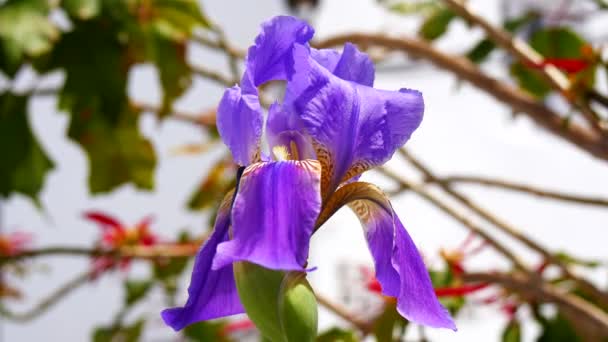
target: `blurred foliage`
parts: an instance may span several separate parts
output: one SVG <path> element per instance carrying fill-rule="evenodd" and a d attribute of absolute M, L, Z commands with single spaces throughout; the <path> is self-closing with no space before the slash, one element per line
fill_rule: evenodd
<path fill-rule="evenodd" d="M 27 97 L 5 93 L 0 95 L 0 154 L 4 160 L 0 164 L 0 195 L 7 197 L 11 192 L 20 192 L 32 198 L 37 202 L 37 196 L 43 185 L 46 173 L 53 168 L 53 164 L 32 133 L 27 112 Z"/>
<path fill-rule="evenodd" d="M 208 28 L 210 24 L 194 0 L 68 0 L 57 3 L 44 0 L 9 0 L 0 6 L 0 68 L 10 81 L 27 65 L 31 65 L 42 76 L 58 70 L 65 74 L 65 82 L 57 92 L 59 96 L 58 108 L 70 116 L 68 136 L 83 147 L 89 158 L 89 188 L 92 193 L 108 192 L 126 183 L 131 183 L 141 189 L 153 189 L 156 154 L 151 144 L 139 131 L 138 120 L 142 110 L 130 101 L 127 95 L 128 73 L 135 64 L 151 63 L 157 67 L 163 92 L 162 106 L 158 112 L 160 118 L 166 117 L 171 111 L 172 104 L 191 84 L 192 72 L 186 60 L 186 43 L 197 27 Z M 1 194 L 5 197 L 14 192 L 21 192 L 35 199 L 43 185 L 44 176 L 52 164 L 29 131 L 25 108 L 35 90 L 18 97 L 11 95 L 9 89 L 1 98 L 0 107 L 4 130 L 10 124 L 24 134 L 3 135 L 3 147 L 24 146 L 22 151 L 15 155 L 15 162 L 3 168 Z M 52 10 L 66 13 L 70 28 L 65 30 L 48 16 Z M 29 175 L 22 171 L 26 167 Z"/>
<path fill-rule="evenodd" d="M 585 61 L 588 57 L 585 53 L 584 47 L 588 44 L 578 34 L 567 28 L 561 27 L 551 27 L 537 30 L 530 37 L 530 45 L 545 58 L 550 58 L 554 60 L 578 60 Z M 517 80 L 521 88 L 538 97 L 544 97 L 552 90 L 551 86 L 534 71 L 530 66 L 519 63 L 513 63 L 511 66 L 511 73 Z M 592 87 L 595 79 L 595 67 L 591 66 L 577 75 L 580 81 L 587 87 Z"/>

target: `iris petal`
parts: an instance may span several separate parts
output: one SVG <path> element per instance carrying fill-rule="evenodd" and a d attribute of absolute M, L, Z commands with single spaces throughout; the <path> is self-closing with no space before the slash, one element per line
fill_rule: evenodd
<path fill-rule="evenodd" d="M 230 204 L 233 192 L 226 196 L 218 212 L 213 233 L 197 254 L 188 290 L 189 296 L 184 306 L 164 310 L 161 315 L 165 323 L 177 331 L 192 323 L 241 313 L 245 312 L 238 297 L 232 265 L 219 269 L 212 269 L 212 261 L 219 243 L 229 240 L 228 234 L 230 223 Z"/>
<path fill-rule="evenodd" d="M 345 43 L 342 53 L 332 49 L 311 49 L 311 57 L 320 65 L 336 76 L 344 80 L 353 82 L 367 86 L 373 86 L 375 74 L 375 68 L 373 63 L 367 54 L 361 52 L 351 43 Z"/>
<path fill-rule="evenodd" d="M 433 327 L 447 328 L 456 330 L 455 325 L 446 309 L 441 306 L 435 294 L 428 272 L 414 243 L 393 209 L 388 199 L 379 188 L 368 183 L 356 182 L 341 187 L 329 200 L 319 218 L 319 225 L 326 221 L 329 217 L 343 205 L 348 204 L 357 215 L 363 226 L 366 239 L 375 264 L 376 276 L 382 287 L 382 293 L 397 298 L 397 309 L 401 315 L 413 322 Z"/>
<path fill-rule="evenodd" d="M 287 86 L 284 109 L 300 117 L 306 133 L 313 139 L 318 158 L 324 167 L 323 192 L 324 196 L 336 189 L 339 184 L 352 178 L 364 171 L 388 161 L 396 149 L 404 144 L 421 122 L 424 106 L 421 93 L 411 90 L 389 91 L 379 90 L 341 79 L 331 73 L 311 58 L 305 58 L 310 52 L 306 46 L 295 46 L 294 57 L 296 73 Z"/>
<path fill-rule="evenodd" d="M 256 155 L 259 153 L 259 147 L 263 124 L 263 113 L 257 95 L 253 94 L 244 94 L 238 86 L 235 86 L 226 90 L 219 104 L 217 114 L 217 125 L 218 131 L 223 141 L 230 149 L 236 163 L 242 166 L 249 165 L 257 159 Z"/>
<path fill-rule="evenodd" d="M 249 48 L 246 63 L 247 74 L 255 87 L 272 80 L 287 80 L 293 72 L 292 49 L 295 43 L 305 44 L 311 39 L 314 34 L 314 29 L 305 22 L 296 18 L 288 16 L 277 16 L 262 24 L 262 30 L 255 40 L 255 44 Z"/>
<path fill-rule="evenodd" d="M 239 191 L 234 202 L 232 218 L 233 234 L 232 240 L 219 244 L 213 267 L 218 268 L 236 261 L 248 261 L 273 270 L 304 270 L 308 254 L 309 241 L 321 206 L 320 191 L 320 176 L 321 168 L 318 162 L 313 160 L 285 161 L 258 163 L 248 167 L 244 172 L 239 185 Z"/>

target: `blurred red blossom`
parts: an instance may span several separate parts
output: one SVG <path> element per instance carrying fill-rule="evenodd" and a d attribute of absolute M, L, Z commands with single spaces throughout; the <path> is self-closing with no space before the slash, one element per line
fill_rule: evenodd
<path fill-rule="evenodd" d="M 101 249 L 114 250 L 129 246 L 150 246 L 158 243 L 158 236 L 154 234 L 150 231 L 150 225 L 152 222 L 152 216 L 147 216 L 138 222 L 135 226 L 131 227 L 127 226 L 117 219 L 105 213 L 97 211 L 86 211 L 83 216 L 87 219 L 98 224 L 102 234 L 97 244 Z M 96 257 L 93 261 L 93 278 L 108 270 L 118 266 L 124 270 L 128 269 L 130 262 L 130 258 L 123 258 L 117 259 L 113 257 L 106 256 Z"/>
<path fill-rule="evenodd" d="M 10 256 L 18 254 L 26 249 L 33 239 L 32 234 L 23 232 L 15 232 L 7 234 L 0 234 L 0 255 L 5 256 Z"/>

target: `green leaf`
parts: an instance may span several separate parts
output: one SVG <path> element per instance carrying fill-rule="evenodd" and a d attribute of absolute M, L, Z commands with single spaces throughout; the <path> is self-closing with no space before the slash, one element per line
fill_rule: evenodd
<path fill-rule="evenodd" d="M 542 331 L 541 335 L 538 337 L 537 342 L 578 342 L 582 340 L 576 333 L 571 323 L 560 314 L 557 314 L 554 318 L 543 322 Z"/>
<path fill-rule="evenodd" d="M 225 321 L 204 321 L 192 324 L 184 328 L 184 335 L 192 341 L 203 342 L 211 341 L 224 342 L 230 342 L 231 340 L 226 335 L 223 331 L 226 325 Z"/>
<path fill-rule="evenodd" d="M 468 52 L 465 56 L 472 62 L 477 64 L 485 60 L 495 48 L 496 46 L 491 40 L 487 39 L 483 39 Z"/>
<path fill-rule="evenodd" d="M 511 320 L 508 324 L 503 331 L 502 336 L 502 342 L 520 342 L 521 340 L 521 327 L 518 321 L 516 320 Z"/>
<path fill-rule="evenodd" d="M 326 331 L 321 334 L 316 338 L 316 342 L 358 342 L 360 341 L 357 336 L 356 332 L 342 329 L 338 328 L 333 328 L 327 331 Z"/>
<path fill-rule="evenodd" d="M 469 51 L 465 56 L 474 63 L 480 63 L 484 61 L 497 46 L 491 40 L 484 38 Z M 531 12 L 518 17 L 508 20 L 503 24 L 503 28 L 508 32 L 513 33 L 517 31 L 527 24 L 537 19 L 538 15 L 535 13 Z"/>
<path fill-rule="evenodd" d="M 126 90 L 128 71 L 133 62 L 124 43 L 119 38 L 119 34 L 111 23 L 96 19 L 83 22 L 75 26 L 74 30 L 62 36 L 48 60 L 37 65 L 39 70 L 44 71 L 60 68 L 66 72 L 66 81 L 59 95 L 59 107 L 71 114 L 71 119 L 68 134 L 71 139 L 79 143 L 87 153 L 90 167 L 89 186 L 92 193 L 108 192 L 125 183 L 132 183 L 140 189 L 153 189 L 154 173 L 156 158 L 151 143 L 140 134 L 138 127 L 138 115 L 129 105 Z M 82 57 L 82 51 L 87 51 L 87 58 Z"/>
<path fill-rule="evenodd" d="M 375 337 L 377 341 L 393 341 L 395 329 L 398 328 L 402 331 L 408 326 L 408 321 L 402 318 L 402 317 L 397 311 L 396 307 L 396 303 L 386 303 L 384 309 L 383 313 L 376 319 L 373 332 Z"/>
<path fill-rule="evenodd" d="M 440 7 L 440 3 L 436 0 L 427 0 L 425 1 L 418 1 L 414 2 L 408 1 L 402 1 L 395 3 L 390 3 L 389 9 L 393 12 L 404 15 L 421 14 L 430 13 Z"/>
<path fill-rule="evenodd" d="M 579 35 L 567 28 L 559 27 L 538 30 L 530 37 L 530 45 L 543 56 L 549 58 L 563 58 L 584 59 L 583 51 L 583 47 L 587 44 Z M 551 91 L 551 87 L 547 83 L 536 71 L 520 63 L 514 63 L 511 67 L 511 73 L 516 79 L 520 87 L 531 94 L 540 98 L 544 97 Z M 582 79 L 578 82 L 591 86 L 595 79 L 595 67 L 592 67 L 581 75 Z"/>
<path fill-rule="evenodd" d="M 224 159 L 221 159 L 214 165 L 207 175 L 206 179 L 198 186 L 196 191 L 191 196 L 188 203 L 188 208 L 192 210 L 204 210 L 216 205 L 223 197 L 228 190 L 236 185 L 235 173 L 233 163 Z"/>
<path fill-rule="evenodd" d="M 2 158 L 0 165 L 0 196 L 7 197 L 14 192 L 18 192 L 28 196 L 38 203 L 38 195 L 43 185 L 46 174 L 53 168 L 53 164 L 44 151 L 31 131 L 26 110 L 28 97 L 24 96 L 13 95 L 8 92 L 0 95 L 0 154 Z"/>
<path fill-rule="evenodd" d="M 0 67 L 4 71 L 11 77 L 15 74 L 19 67 L 23 62 L 25 57 L 37 57 L 50 51 L 54 42 L 59 36 L 60 32 L 48 18 L 50 8 L 47 0 L 10 0 L 0 6 Z"/>
<path fill-rule="evenodd" d="M 108 327 L 101 327 L 94 330 L 92 338 L 93 342 L 139 342 L 141 335 L 145 322 L 142 318 L 130 326 Z"/>
<path fill-rule="evenodd" d="M 430 41 L 434 40 L 438 38 L 446 32 L 449 25 L 453 18 L 455 18 L 455 14 L 450 9 L 446 8 L 439 8 L 432 13 L 424 22 L 420 28 L 418 33 L 420 37 Z"/>
<path fill-rule="evenodd" d="M 153 286 L 153 282 L 150 280 L 126 280 L 124 284 L 125 294 L 125 302 L 126 306 L 130 306 L 140 300 L 144 298 L 145 296 Z"/>
<path fill-rule="evenodd" d="M 552 89 L 550 85 L 535 72 L 531 70 L 527 67 L 520 63 L 515 63 L 511 65 L 510 70 L 511 75 L 516 79 L 520 87 L 532 95 L 541 98 L 547 95 Z"/>
<path fill-rule="evenodd" d="M 101 0 L 63 0 L 62 4 L 67 13 L 71 16 L 82 20 L 86 20 L 95 17 L 100 13 L 101 9 Z"/>
<path fill-rule="evenodd" d="M 186 268 L 189 260 L 188 258 L 168 258 L 166 259 L 161 259 L 154 263 L 153 273 L 156 280 L 160 281 L 165 291 L 168 295 L 172 296 L 176 293 L 178 281 L 179 278 Z M 176 243 L 184 243 L 189 242 L 192 240 L 187 232 L 182 232 L 178 238 Z"/>

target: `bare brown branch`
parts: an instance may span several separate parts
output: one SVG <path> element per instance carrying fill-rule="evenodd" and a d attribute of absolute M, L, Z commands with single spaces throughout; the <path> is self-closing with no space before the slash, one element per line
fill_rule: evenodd
<path fill-rule="evenodd" d="M 480 71 L 478 67 L 465 58 L 459 56 L 442 53 L 426 42 L 416 39 L 402 37 L 396 38 L 375 34 L 351 33 L 336 36 L 316 43 L 316 47 L 326 47 L 337 46 L 350 42 L 364 46 L 377 46 L 396 51 L 400 51 L 412 56 L 422 58 L 441 68 L 446 70 L 469 82 L 476 87 L 492 96 L 498 100 L 510 106 L 513 110 L 527 114 L 537 124 L 581 149 L 602 160 L 608 160 L 608 140 L 596 132 L 574 122 L 565 125 L 562 117 L 535 99 L 512 86 L 489 76 Z"/>

